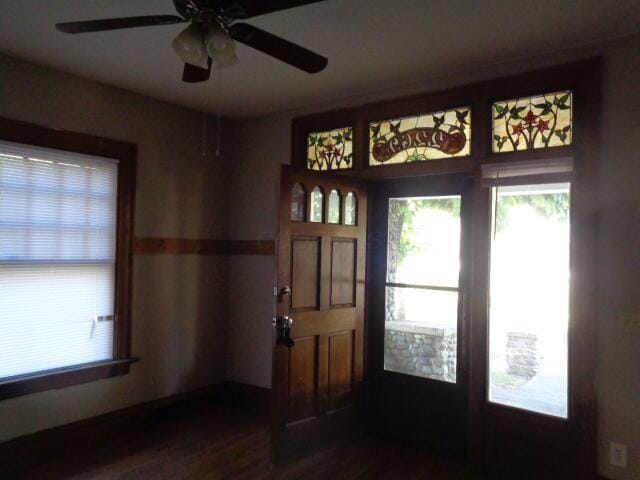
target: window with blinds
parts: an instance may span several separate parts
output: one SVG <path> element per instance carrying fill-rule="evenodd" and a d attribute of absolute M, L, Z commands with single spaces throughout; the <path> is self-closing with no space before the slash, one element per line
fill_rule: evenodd
<path fill-rule="evenodd" d="M 116 160 L 4 142 L 0 143 L 0 379 L 113 358 L 117 175 L 118 164 Z"/>

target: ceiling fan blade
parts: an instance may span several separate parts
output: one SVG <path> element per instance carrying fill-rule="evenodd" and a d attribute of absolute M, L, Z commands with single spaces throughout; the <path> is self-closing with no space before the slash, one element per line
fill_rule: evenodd
<path fill-rule="evenodd" d="M 209 79 L 211 71 L 212 63 L 211 58 L 208 58 L 208 68 L 202 68 L 191 64 L 185 63 L 184 67 L 182 81 L 190 83 L 194 83 L 206 81 Z"/>
<path fill-rule="evenodd" d="M 305 5 L 313 3 L 317 3 L 323 0 L 273 0 L 269 1 L 259 0 L 218 0 L 217 5 L 224 13 L 227 18 L 234 19 L 245 19 L 256 16 L 269 13 Z"/>
<path fill-rule="evenodd" d="M 158 15 L 154 16 L 142 16 L 94 20 L 73 22 L 60 23 L 56 24 L 56 29 L 62 32 L 72 34 L 94 32 L 149 26 L 164 25 L 180 23 L 188 21 L 180 17 L 173 15 Z"/>
<path fill-rule="evenodd" d="M 316 73 L 324 69 L 328 63 L 328 59 L 309 50 L 251 25 L 243 23 L 235 23 L 229 29 L 229 34 L 234 40 L 247 45 L 304 71 L 310 73 Z"/>

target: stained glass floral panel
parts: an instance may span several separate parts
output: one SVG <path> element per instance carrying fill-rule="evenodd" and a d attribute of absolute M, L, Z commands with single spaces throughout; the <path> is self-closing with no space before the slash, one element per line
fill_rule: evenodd
<path fill-rule="evenodd" d="M 542 95 L 499 102 L 493 104 L 492 112 L 493 122 L 493 151 L 497 153 L 570 145 L 572 141 L 572 94 L 569 90 Z"/>
<path fill-rule="evenodd" d="M 374 166 L 432 160 L 454 157 L 468 156 L 470 152 L 471 130 L 471 111 L 469 107 L 425 114 L 418 116 L 394 119 L 371 123 L 369 127 L 370 138 L 369 153 L 369 165 Z"/>
<path fill-rule="evenodd" d="M 321 171 L 345 169 L 353 168 L 353 129 L 349 127 L 326 131 L 310 133 L 307 136 L 307 169 Z"/>

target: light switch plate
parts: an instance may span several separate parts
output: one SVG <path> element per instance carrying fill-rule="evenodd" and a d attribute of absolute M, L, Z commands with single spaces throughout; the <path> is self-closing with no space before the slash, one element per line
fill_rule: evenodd
<path fill-rule="evenodd" d="M 611 465 L 619 467 L 626 468 L 627 466 L 627 445 L 615 442 L 610 442 L 609 459 Z"/>

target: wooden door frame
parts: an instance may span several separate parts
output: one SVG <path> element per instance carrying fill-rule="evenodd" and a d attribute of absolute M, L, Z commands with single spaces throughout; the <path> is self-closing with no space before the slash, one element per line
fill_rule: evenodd
<path fill-rule="evenodd" d="M 488 252 L 488 229 L 490 213 L 488 191 L 480 187 L 480 168 L 482 164 L 546 158 L 571 157 L 574 161 L 574 180 L 572 184 L 573 232 L 572 254 L 575 277 L 572 290 L 571 319 L 580 318 L 579 322 L 572 321 L 570 328 L 570 403 L 571 419 L 577 435 L 580 478 L 589 479 L 596 476 L 596 403 L 595 380 L 597 343 L 595 309 L 597 282 L 595 259 L 597 252 L 596 234 L 598 201 L 597 196 L 602 59 L 595 58 L 481 82 L 439 92 L 416 95 L 300 117 L 292 121 L 292 164 L 304 169 L 306 161 L 306 135 L 311 132 L 349 126 L 353 128 L 354 165 L 346 174 L 368 179 L 383 179 L 447 173 L 468 172 L 474 175 L 472 242 L 474 252 Z M 368 167 L 368 121 L 434 112 L 461 105 L 471 106 L 472 129 L 471 155 L 466 157 L 373 167 Z M 504 153 L 493 153 L 491 147 L 491 106 L 493 101 L 530 96 L 559 90 L 571 90 L 574 96 L 573 143 L 568 146 Z M 486 255 L 474 255 L 472 262 L 472 285 L 469 344 L 469 459 L 472 466 L 479 470 L 483 469 L 483 417 L 486 408 L 487 342 L 487 304 L 488 264 Z"/>

